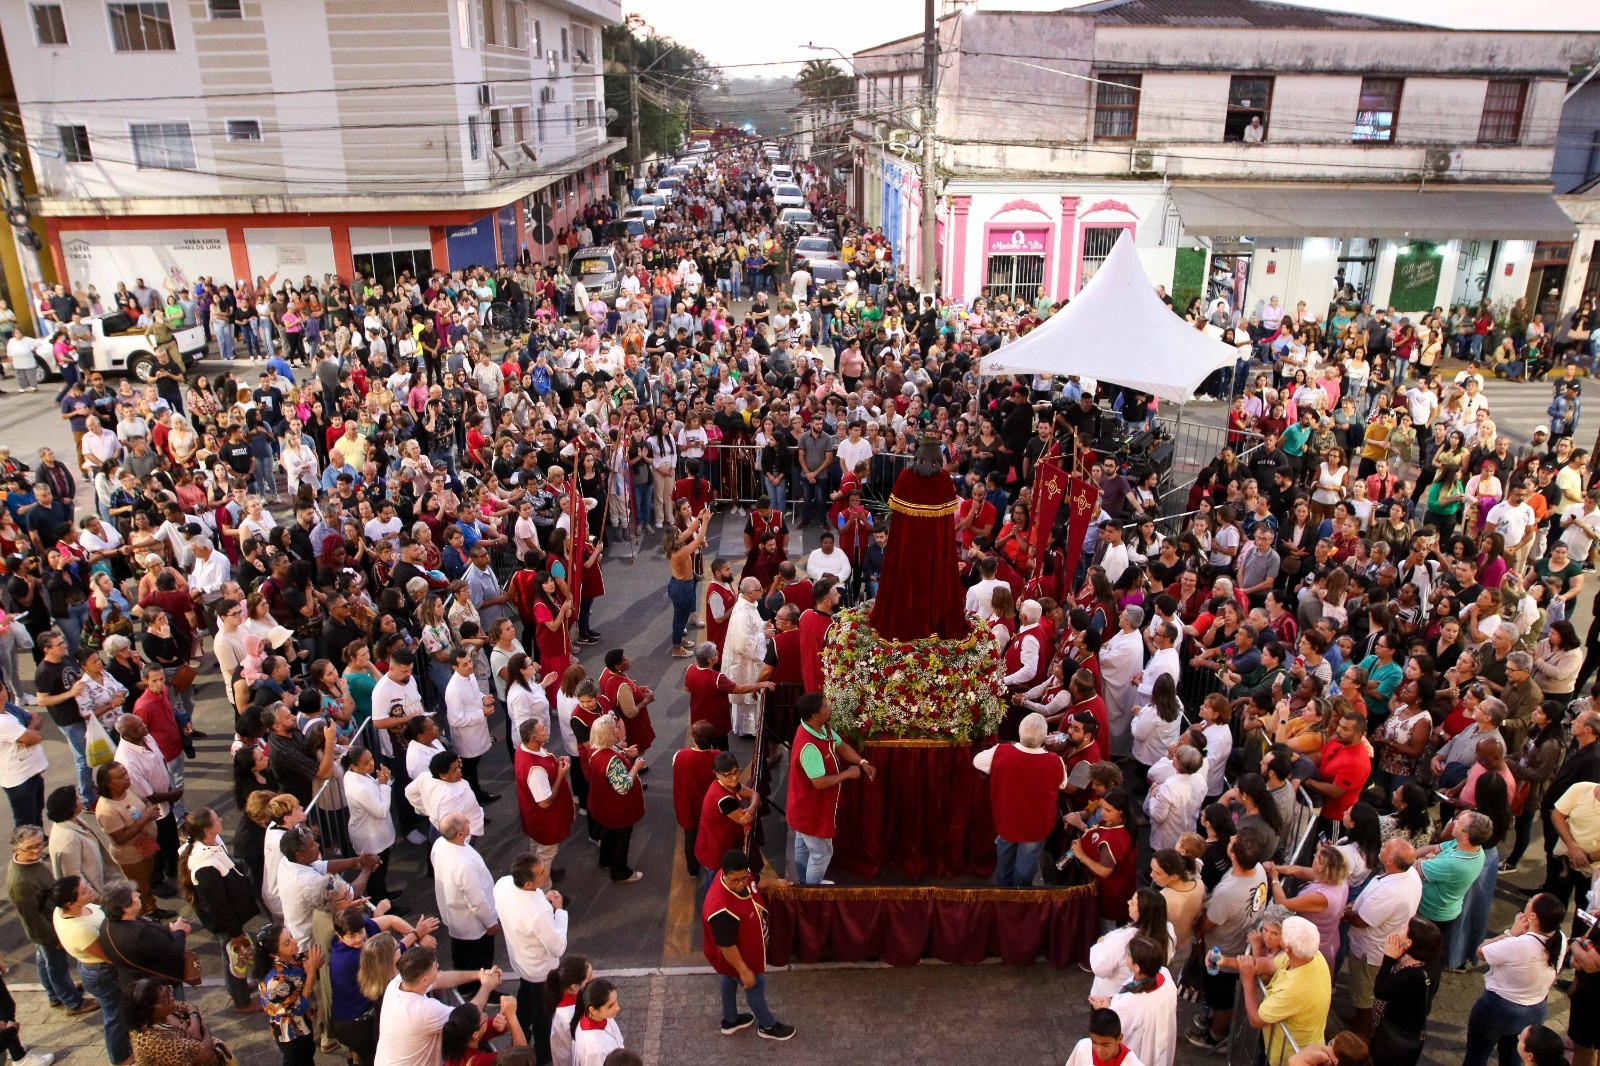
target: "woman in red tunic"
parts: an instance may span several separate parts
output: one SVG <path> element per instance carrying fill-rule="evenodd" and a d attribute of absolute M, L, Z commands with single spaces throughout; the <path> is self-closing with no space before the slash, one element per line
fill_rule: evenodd
<path fill-rule="evenodd" d="M 1071 851 L 1095 877 L 1099 892 L 1099 911 L 1102 934 L 1115 928 L 1127 913 L 1128 903 L 1136 888 L 1137 858 L 1133 839 L 1123 822 L 1130 803 L 1128 793 L 1118 787 L 1107 792 L 1100 800 L 1101 821 L 1072 844 Z"/>
<path fill-rule="evenodd" d="M 541 667 L 546 674 L 553 673 L 560 677 L 571 663 L 569 632 L 570 602 L 560 599 L 556 579 L 548 572 L 541 572 L 535 580 L 536 598 L 534 607 L 535 633 L 534 638 Z M 546 686 L 546 696 L 553 707 L 556 700 L 555 686 Z"/>
<path fill-rule="evenodd" d="M 628 866 L 628 854 L 633 826 L 642 819 L 644 811 L 643 787 L 638 778 L 644 764 L 633 747 L 622 747 L 622 731 L 615 718 L 608 715 L 597 719 L 590 733 L 589 776 L 589 811 L 600 827 L 600 865 L 609 869 L 612 882 L 626 883 L 638 881 L 644 875 Z"/>

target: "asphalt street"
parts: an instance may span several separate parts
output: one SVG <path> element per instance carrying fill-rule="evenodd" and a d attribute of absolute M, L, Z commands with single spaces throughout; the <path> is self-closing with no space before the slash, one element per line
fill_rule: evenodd
<path fill-rule="evenodd" d="M 578 831 L 555 862 L 567 872 L 559 886 L 571 912 L 570 949 L 588 955 L 598 971 L 618 973 L 623 991 L 621 1027 L 649 1063 L 703 1065 L 759 1058 L 776 1062 L 904 1062 L 964 1064 L 998 1053 L 1017 1063 L 1062 1063 L 1085 1028 L 1089 975 L 1037 965 L 1019 970 L 996 965 L 963 969 L 926 965 L 911 969 L 801 967 L 771 977 L 771 1001 L 780 1017 L 801 1027 L 798 1038 L 784 1046 L 757 1040 L 751 1030 L 727 1039 L 716 1034 L 717 992 L 699 950 L 699 924 L 671 804 L 669 760 L 687 732 L 684 661 L 668 658 L 667 568 L 652 538 L 630 563 L 626 550 L 614 545 L 605 564 L 607 593 L 594 607 L 595 624 L 605 637 L 580 655 L 596 674 L 609 647 L 627 648 L 636 678 L 659 693 L 652 713 L 660 739 L 650 753 L 646 817 L 633 836 L 633 864 L 646 875 L 635 884 L 613 885 L 597 866 L 597 852 Z M 8 902 L 0 904 L 0 951 L 8 964 L 25 1040 L 75 1066 L 104 1060 L 96 1015 L 72 1020 L 48 1008 L 29 962 L 32 955 Z M 215 665 L 208 655 L 198 681 L 196 727 L 208 733 L 188 771 L 187 807 L 210 805 L 234 825 L 228 761 L 232 714 L 223 702 Z M 40 445 L 71 455 L 71 438 L 46 392 L 0 396 L 0 442 L 28 462 Z M 524 850 L 504 748 L 496 747 L 484 760 L 485 785 L 506 797 L 489 808 L 488 834 L 478 844 L 496 877 L 508 870 L 511 857 Z M 235 1017 L 214 980 L 188 994 L 245 1063 L 273 1063 L 277 1058 L 260 1016 Z M 1430 1025 L 1429 1062 L 1459 1061 L 1464 1018 L 1481 988 L 1481 977 L 1448 974 Z M 400 842 L 390 885 L 405 887 L 403 914 L 437 913 L 420 849 Z M 1532 386 L 1494 386 L 1490 398 L 1519 409 L 1515 423 L 1500 422 L 1524 439 L 1548 396 Z M 55 727 L 46 724 L 49 788 L 72 782 L 71 755 Z M 707 554 L 742 555 L 742 517 L 725 515 Z M 768 861 L 783 871 L 787 837 L 779 815 L 767 819 Z M 219 955 L 195 922 L 207 975 L 219 973 Z M 1535 885 L 1543 872 L 1527 863 L 1513 881 Z M 1209 1057 L 1180 1043 L 1179 1062 L 1197 1063 Z M 1552 1020 L 1564 1021 L 1566 1000 L 1558 994 L 1551 1001 Z M 1217 421 L 1223 407 L 1208 403 L 1194 413 Z M 1509 923 L 1512 902 L 1500 901 L 1495 924 Z M 0 804 L 0 831 L 10 833 L 10 811 Z M 797 536 L 793 550 L 807 553 L 814 545 Z M 773 794 L 782 796 L 781 770 Z"/>

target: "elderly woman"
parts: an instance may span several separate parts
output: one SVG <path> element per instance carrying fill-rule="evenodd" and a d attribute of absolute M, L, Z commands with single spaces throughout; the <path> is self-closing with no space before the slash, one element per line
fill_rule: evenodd
<path fill-rule="evenodd" d="M 102 905 L 105 916 L 98 943 L 101 953 L 116 970 L 120 989 L 126 1001 L 139 980 L 152 976 L 165 983 L 175 986 L 184 982 L 186 937 L 190 930 L 188 922 L 179 916 L 165 926 L 150 918 L 139 916 L 141 894 L 137 886 L 127 881 L 115 881 L 108 885 L 102 897 Z"/>
<path fill-rule="evenodd" d="M 150 889 L 153 857 L 160 851 L 155 824 L 161 814 L 159 804 L 149 802 L 133 790 L 129 773 L 120 763 L 111 762 L 97 768 L 95 782 L 98 798 L 95 808 L 96 819 L 111 842 L 111 855 L 125 878 L 137 885 L 144 902 L 146 916 L 171 917 L 173 913 L 158 910 L 154 894 Z"/>
<path fill-rule="evenodd" d="M 1331 974 L 1334 967 L 1339 944 L 1340 923 L 1349 894 L 1349 863 L 1342 851 L 1330 844 L 1319 845 L 1311 868 L 1266 863 L 1271 895 L 1274 902 L 1310 921 L 1318 929 L 1320 948 Z M 1295 877 L 1305 882 L 1293 897 L 1288 896 L 1281 881 L 1282 877 Z"/>
<path fill-rule="evenodd" d="M 132 702 L 128 699 L 129 693 L 125 686 L 107 670 L 100 652 L 84 648 L 80 653 L 79 660 L 83 670 L 81 679 L 85 687 L 79 698 L 79 707 L 87 707 L 114 739 L 115 719 L 126 711 L 131 710 Z"/>
<path fill-rule="evenodd" d="M 613 881 L 627 883 L 640 880 L 644 875 L 628 865 L 628 853 L 633 827 L 642 818 L 644 810 L 643 787 L 639 779 L 645 764 L 633 746 L 624 747 L 623 727 L 614 716 L 608 714 L 596 720 L 590 730 L 587 764 L 589 787 L 589 809 L 600 829 L 600 863 L 607 868 Z"/>
<path fill-rule="evenodd" d="M 219 1066 L 223 1061 L 216 1040 L 208 1031 L 198 1010 L 185 1002 L 175 1000 L 171 986 L 150 976 L 138 980 L 129 990 L 126 1006 L 135 1063 L 139 1066 Z"/>

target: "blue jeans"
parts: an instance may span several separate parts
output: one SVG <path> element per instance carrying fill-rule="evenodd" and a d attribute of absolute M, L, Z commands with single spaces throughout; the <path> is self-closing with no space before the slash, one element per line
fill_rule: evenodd
<path fill-rule="evenodd" d="M 770 1028 L 777 1023 L 766 1002 L 764 974 L 757 973 L 753 987 L 744 990 L 745 998 L 760 1027 Z M 742 986 L 737 978 L 720 975 L 722 1006 L 722 1018 L 724 1022 L 732 1022 L 737 1018 L 738 994 Z"/>
<path fill-rule="evenodd" d="M 235 358 L 235 339 L 231 324 L 224 323 L 217 326 L 214 331 L 217 343 L 219 360 L 230 361 Z"/>
<path fill-rule="evenodd" d="M 1450 933 L 1446 946 L 1446 965 L 1450 967 L 1466 966 L 1475 962 L 1477 950 L 1483 940 L 1488 926 L 1490 909 L 1498 876 L 1498 854 L 1491 848 L 1485 852 L 1485 859 L 1479 875 L 1468 889 L 1463 901 L 1462 909 L 1456 921 L 1451 924 Z"/>
<path fill-rule="evenodd" d="M 696 582 L 692 579 L 670 578 L 667 590 L 668 596 L 673 608 L 673 616 L 671 634 L 671 645 L 676 648 L 685 639 L 689 617 L 694 613 Z"/>
<path fill-rule="evenodd" d="M 185 787 L 185 777 L 186 757 L 181 753 L 176 757 L 167 761 L 166 766 L 172 788 L 181 792 Z M 171 802 L 172 815 L 177 822 L 181 823 L 186 813 L 182 797 Z"/>
<path fill-rule="evenodd" d="M 44 777 L 42 773 L 33 776 L 21 784 L 4 788 L 13 814 L 13 824 L 42 826 L 45 795 Z"/>
<path fill-rule="evenodd" d="M 1468 338 L 1468 359 L 1475 363 L 1481 359 L 1484 340 L 1482 335 L 1474 334 Z"/>
<path fill-rule="evenodd" d="M 1031 887 L 1039 867 L 1039 859 L 1046 841 L 1015 843 L 996 836 L 997 857 L 994 875 L 995 884 L 1000 887 Z"/>
<path fill-rule="evenodd" d="M 275 465 L 269 458 L 261 457 L 256 457 L 253 464 L 251 482 L 251 492 L 264 496 L 277 495 Z"/>
<path fill-rule="evenodd" d="M 802 522 L 816 521 L 820 523 L 826 521 L 829 506 L 827 478 L 820 474 L 814 482 L 802 476 L 800 482 L 803 494 L 803 504 L 800 515 Z"/>
<path fill-rule="evenodd" d="M 786 508 L 788 500 L 788 486 L 785 478 L 780 478 L 775 482 L 768 478 L 763 477 L 762 484 L 773 508 L 781 512 Z"/>
<path fill-rule="evenodd" d="M 91 964 L 80 962 L 78 967 L 84 990 L 98 999 L 106 1048 L 109 1062 L 125 1062 L 131 1055 L 131 1045 L 127 1023 L 123 1016 L 123 1006 L 116 973 L 111 965 L 103 963 Z"/>
<path fill-rule="evenodd" d="M 817 885 L 822 883 L 834 851 L 834 843 L 832 839 L 812 836 L 796 832 L 794 846 L 796 870 L 796 881 L 802 884 Z"/>
<path fill-rule="evenodd" d="M 35 962 L 40 982 L 47 992 L 47 998 L 52 1006 L 63 1004 L 72 1010 L 81 1007 L 84 1001 L 83 993 L 79 991 L 72 975 L 72 959 L 63 948 L 56 946 L 36 945 Z"/>
<path fill-rule="evenodd" d="M 88 617 L 88 606 L 87 602 L 69 606 L 67 614 L 56 618 L 56 623 L 67 642 L 69 654 L 76 658 L 81 646 L 81 634 L 82 628 Z"/>
<path fill-rule="evenodd" d="M 91 807 L 95 801 L 96 795 L 93 783 L 93 773 L 86 761 L 86 726 L 82 722 L 60 728 L 72 752 L 77 773 L 79 792 L 86 808 Z"/>
<path fill-rule="evenodd" d="M 642 484 L 632 484 L 631 488 L 632 500 L 634 512 L 633 517 L 634 525 L 639 528 L 649 525 L 653 511 L 653 484 L 648 480 Z"/>
<path fill-rule="evenodd" d="M 1485 991 L 1470 1010 L 1463 1066 L 1487 1066 L 1491 1053 L 1498 1049 L 1500 1066 L 1515 1066 L 1521 1061 L 1516 1046 L 1518 1036 L 1525 1027 L 1542 1024 L 1546 1015 L 1546 1002 L 1529 1007 L 1515 1004 L 1494 992 Z"/>

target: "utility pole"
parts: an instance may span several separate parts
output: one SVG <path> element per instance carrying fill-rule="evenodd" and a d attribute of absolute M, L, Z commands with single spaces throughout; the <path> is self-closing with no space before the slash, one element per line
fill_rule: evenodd
<path fill-rule="evenodd" d="M 36 318 L 36 303 L 43 276 L 38 256 L 40 241 L 30 224 L 30 217 L 22 181 L 23 159 L 13 148 L 9 135 L 0 135 L 0 200 L 3 204 L 7 221 L 11 225 L 25 292 L 21 300 L 16 301 L 23 306 L 14 309 L 22 316 L 33 319 L 35 327 L 43 328 Z"/>
<path fill-rule="evenodd" d="M 642 160 L 642 142 L 640 130 L 639 97 L 639 74 L 637 62 L 637 43 L 636 40 L 630 49 L 629 77 L 630 117 L 629 142 L 630 162 L 637 177 L 637 170 Z"/>
<path fill-rule="evenodd" d="M 934 294 L 936 287 L 936 229 L 937 185 L 935 170 L 935 145 L 938 48 L 935 0 L 925 0 L 923 103 L 921 129 L 922 140 L 920 238 L 920 291 L 924 296 Z"/>

